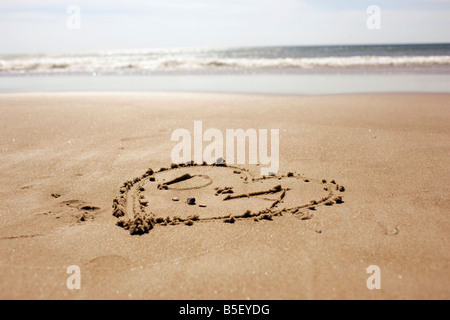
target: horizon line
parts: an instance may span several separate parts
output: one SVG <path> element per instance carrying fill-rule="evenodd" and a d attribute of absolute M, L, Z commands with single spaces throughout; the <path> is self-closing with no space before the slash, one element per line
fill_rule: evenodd
<path fill-rule="evenodd" d="M 206 50 L 225 50 L 268 48 L 282 48 L 305 47 L 337 47 L 341 46 L 346 47 L 369 46 L 409 46 L 432 45 L 450 45 L 450 42 L 398 42 L 394 43 L 381 43 L 337 44 L 304 44 L 264 45 L 234 46 L 182 46 L 178 47 L 174 46 L 160 47 L 135 48 L 119 49 L 105 49 L 89 50 L 71 51 L 73 52 L 65 51 L 58 51 L 60 50 L 45 52 L 0 52 L 0 56 L 17 55 L 32 55 L 71 54 L 83 54 L 103 52 L 137 51 L 144 50 L 193 50 L 197 49 Z"/>

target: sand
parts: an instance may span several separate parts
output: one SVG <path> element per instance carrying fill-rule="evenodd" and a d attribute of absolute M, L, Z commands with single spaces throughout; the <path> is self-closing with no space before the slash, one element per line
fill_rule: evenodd
<path fill-rule="evenodd" d="M 323 96 L 272 96 L 193 94 L 2 94 L 0 98 L 0 299 L 380 299 L 450 299 L 449 201 L 450 155 L 450 94 L 391 94 Z M 204 166 L 171 168 L 172 131 L 178 128 L 193 130 L 193 120 L 202 120 L 204 128 L 280 129 L 280 170 L 276 176 L 260 180 L 258 166 L 243 165 L 240 171 L 230 167 Z M 113 216 L 113 201 L 122 195 L 128 199 L 124 205 L 127 219 L 143 212 L 158 221 L 145 235 L 137 236 L 116 225 L 120 218 Z M 67 267 L 78 265 L 81 271 L 81 290 L 69 290 L 66 285 Z M 373 264 L 381 268 L 381 290 L 368 290 L 366 269 Z M 156 187 L 187 174 L 192 177 L 168 184 L 167 191 Z M 141 177 L 123 194 L 120 190 L 124 182 Z M 255 195 L 224 200 L 227 196 L 251 194 Z M 187 197 L 196 197 L 195 205 L 188 205 Z M 337 191 L 336 184 L 345 186 L 345 192 Z M 167 216 L 178 223 L 165 223 Z"/>

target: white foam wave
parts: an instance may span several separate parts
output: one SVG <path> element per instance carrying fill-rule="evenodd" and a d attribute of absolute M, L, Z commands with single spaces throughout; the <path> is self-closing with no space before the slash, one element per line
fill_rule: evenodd
<path fill-rule="evenodd" d="M 273 59 L 263 58 L 232 58 L 198 57 L 194 55 L 144 55 L 124 53 L 118 54 L 107 54 L 98 55 L 48 56 L 24 56 L 0 57 L 0 73 L 54 73 L 63 72 L 67 73 L 90 72 L 145 72 L 160 71 L 228 69 L 246 70 L 259 69 L 288 69 L 339 68 L 365 67 L 369 68 L 399 66 L 414 66 L 418 67 L 437 66 L 450 66 L 450 56 L 362 56 L 340 57 L 296 58 L 277 58 Z"/>

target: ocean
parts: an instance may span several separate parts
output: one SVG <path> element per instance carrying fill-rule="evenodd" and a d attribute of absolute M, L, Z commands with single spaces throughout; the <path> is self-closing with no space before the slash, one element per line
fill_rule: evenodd
<path fill-rule="evenodd" d="M 0 55 L 0 92 L 120 91 L 164 91 L 293 94 L 322 94 L 376 92 L 450 92 L 450 44 L 416 44 L 412 45 L 363 45 L 341 46 L 303 46 L 236 48 L 206 48 L 121 50 L 70 54 L 30 54 Z"/>

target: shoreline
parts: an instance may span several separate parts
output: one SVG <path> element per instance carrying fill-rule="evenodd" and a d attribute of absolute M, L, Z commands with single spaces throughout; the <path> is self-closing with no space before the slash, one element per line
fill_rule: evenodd
<path fill-rule="evenodd" d="M 49 92 L 43 91 L 41 92 L 0 92 L 0 97 L 11 97 L 15 98 L 20 97 L 54 97 L 65 98 L 72 97 L 113 97 L 117 96 L 122 97 L 127 96 L 136 98 L 141 97 L 151 98 L 156 97 L 185 96 L 196 96 L 205 98 L 212 97 L 233 97 L 233 96 L 246 98 L 277 98 L 281 99 L 286 98 L 313 98 L 354 97 L 369 98 L 372 96 L 378 97 L 387 96 L 437 96 L 450 96 L 450 92 L 371 92 L 349 93 L 309 94 L 292 94 L 270 93 L 254 93 L 238 92 L 234 93 L 228 92 L 213 92 L 167 91 L 156 91 L 152 92 L 144 91 L 139 92 L 121 91 L 85 91 L 63 92 Z"/>
<path fill-rule="evenodd" d="M 110 75 L 48 76 L 24 76 L 6 77 L 0 76 L 0 92 L 104 92 L 187 92 L 200 93 L 204 92 L 215 93 L 281 94 L 298 95 L 311 95 L 353 93 L 413 92 L 450 92 L 450 75 L 445 73 L 441 74 L 348 74 L 278 74 L 203 75 L 121 75 Z"/>

